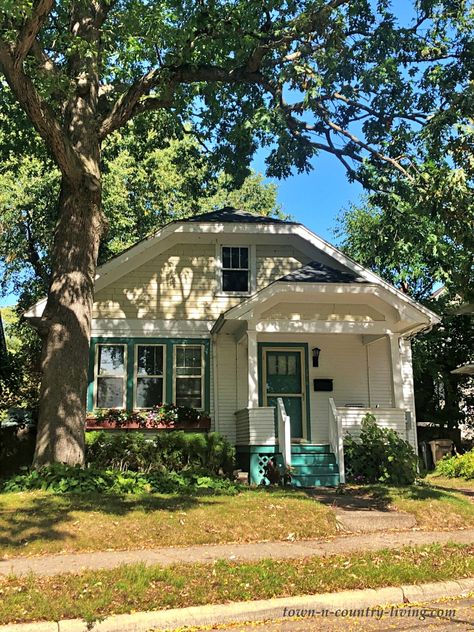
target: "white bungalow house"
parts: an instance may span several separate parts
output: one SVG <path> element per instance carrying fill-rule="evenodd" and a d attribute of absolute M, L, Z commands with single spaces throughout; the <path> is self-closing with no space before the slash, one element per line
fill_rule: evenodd
<path fill-rule="evenodd" d="M 143 409 L 165 401 L 209 411 L 213 429 L 223 434 L 236 446 L 238 461 L 254 483 L 261 482 L 266 462 L 276 454 L 292 467 L 295 485 L 333 485 L 344 481 L 342 438 L 348 432 L 356 435 L 365 412 L 373 412 L 379 424 L 394 429 L 417 449 L 410 337 L 440 322 L 436 315 L 342 253 L 299 223 L 253 215 L 230 207 L 183 220 L 173 221 L 98 269 L 92 329 L 88 409 L 105 408 Z M 45 302 L 40 302 L 26 314 L 31 317 L 40 316 Z"/>

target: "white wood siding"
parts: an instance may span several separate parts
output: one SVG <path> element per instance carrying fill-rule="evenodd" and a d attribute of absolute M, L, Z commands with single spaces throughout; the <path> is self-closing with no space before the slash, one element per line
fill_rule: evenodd
<path fill-rule="evenodd" d="M 193 244 L 185 243 L 173 246 L 97 292 L 93 312 L 93 319 L 170 320 L 215 320 L 220 314 L 241 301 L 241 297 L 226 296 L 219 292 L 217 256 L 218 248 L 215 243 L 199 243 Z M 257 289 L 261 289 L 274 280 L 298 268 L 309 260 L 307 256 L 300 253 L 291 245 L 256 245 L 256 267 L 255 274 Z M 255 238 L 248 241 L 243 236 L 239 244 L 252 246 Z"/>
<path fill-rule="evenodd" d="M 236 367 L 237 363 L 236 354 L 236 342 L 232 335 L 223 335 L 217 336 L 217 342 L 215 346 L 215 351 L 217 355 L 217 368 L 215 377 L 215 387 L 218 394 L 218 400 L 215 407 L 216 411 L 216 429 L 225 436 L 230 442 L 234 444 L 236 439 L 236 434 L 235 413 L 238 409 L 237 402 L 237 390 Z"/>
<path fill-rule="evenodd" d="M 374 407 L 389 408 L 393 406 L 393 399 L 392 376 L 390 351 L 389 347 L 388 338 L 384 337 L 367 345 L 368 378 L 369 380 L 369 406 Z"/>
<path fill-rule="evenodd" d="M 376 409 L 372 408 L 358 409 L 348 409 L 337 406 L 337 412 L 342 420 L 343 433 L 352 435 L 357 438 L 360 434 L 361 424 L 362 420 L 367 413 L 371 413 L 375 416 L 377 424 L 385 428 L 389 428 L 397 432 L 403 439 L 407 440 L 406 426 L 405 421 L 405 414 L 404 410 L 391 408 L 392 409 Z"/>
<path fill-rule="evenodd" d="M 256 275 L 257 289 L 259 290 L 266 286 L 271 282 L 299 268 L 310 261 L 309 257 L 304 255 L 291 246 L 283 245 L 257 245 L 256 250 Z"/>
<path fill-rule="evenodd" d="M 274 409 L 271 407 L 259 407 L 257 408 L 248 408 L 240 410 L 235 413 L 236 427 L 236 445 L 273 445 L 276 443 L 275 430 Z"/>

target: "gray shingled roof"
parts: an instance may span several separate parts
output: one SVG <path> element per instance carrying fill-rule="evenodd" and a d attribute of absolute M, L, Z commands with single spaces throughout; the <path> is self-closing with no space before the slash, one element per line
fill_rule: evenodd
<path fill-rule="evenodd" d="M 342 271 L 322 263 L 316 261 L 312 261 L 304 266 L 278 279 L 277 281 L 292 282 L 325 283 L 367 283 L 367 280 L 347 269 Z"/>
<path fill-rule="evenodd" d="M 224 207 L 224 208 L 198 215 L 193 216 L 183 220 L 179 220 L 177 221 L 196 222 L 218 222 L 241 223 L 258 223 L 297 224 L 297 222 L 287 221 L 273 217 L 257 215 L 231 207 Z"/>

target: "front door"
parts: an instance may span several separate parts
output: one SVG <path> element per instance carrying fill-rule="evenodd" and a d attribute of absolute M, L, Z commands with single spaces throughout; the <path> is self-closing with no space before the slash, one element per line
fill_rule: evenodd
<path fill-rule="evenodd" d="M 282 348 L 269 348 L 264 350 L 263 359 L 264 405 L 277 407 L 277 398 L 282 397 L 286 411 L 290 418 L 292 440 L 300 440 L 306 437 L 304 421 L 305 417 L 304 379 L 303 360 L 305 351 L 301 348 L 294 348 L 290 349 Z"/>

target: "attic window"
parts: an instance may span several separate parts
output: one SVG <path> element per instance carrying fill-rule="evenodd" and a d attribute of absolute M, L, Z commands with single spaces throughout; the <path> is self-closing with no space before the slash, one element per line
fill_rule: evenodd
<path fill-rule="evenodd" d="M 249 261 L 249 247 L 236 247 L 222 246 L 222 291 L 226 292 L 249 293 L 249 278 L 250 274 Z"/>

